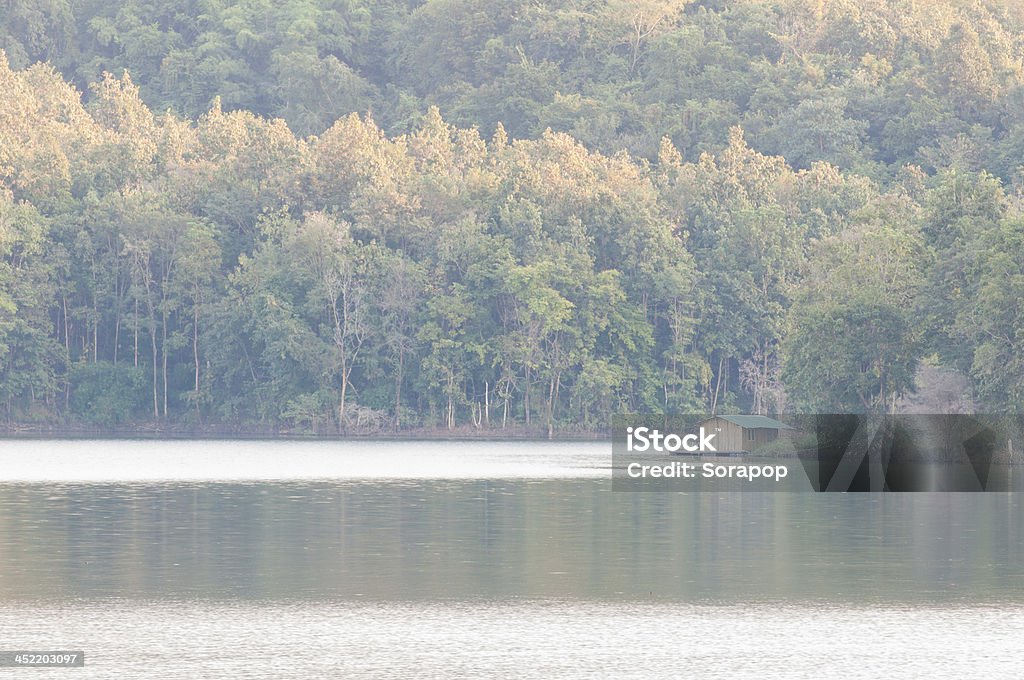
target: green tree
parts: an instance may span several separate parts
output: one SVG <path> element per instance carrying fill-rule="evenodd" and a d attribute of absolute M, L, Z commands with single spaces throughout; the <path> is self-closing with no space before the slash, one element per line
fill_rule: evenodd
<path fill-rule="evenodd" d="M 921 327 L 916 321 L 915 308 L 923 280 L 921 270 L 923 245 L 913 222 L 913 213 L 905 201 L 896 199 L 861 216 L 863 221 L 855 228 L 823 241 L 810 260 L 808 276 L 801 284 L 788 318 L 789 331 L 783 344 L 782 381 L 797 407 L 812 412 L 885 412 L 894 408 L 897 398 L 912 386 L 921 346 Z"/>

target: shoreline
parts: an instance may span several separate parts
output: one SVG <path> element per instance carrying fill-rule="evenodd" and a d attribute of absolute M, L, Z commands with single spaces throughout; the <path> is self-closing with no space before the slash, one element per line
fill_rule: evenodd
<path fill-rule="evenodd" d="M 206 427 L 162 426 L 107 428 L 25 425 L 2 425 L 0 429 L 0 440 L 50 439 L 169 440 L 211 440 L 354 441 L 483 441 L 572 442 L 576 441 L 611 442 L 611 432 L 598 430 L 553 432 L 549 437 L 544 430 L 523 428 L 491 429 L 461 428 L 450 430 L 442 428 L 418 428 L 398 431 L 376 430 L 319 433 L 287 430 L 275 428 L 256 428 Z"/>

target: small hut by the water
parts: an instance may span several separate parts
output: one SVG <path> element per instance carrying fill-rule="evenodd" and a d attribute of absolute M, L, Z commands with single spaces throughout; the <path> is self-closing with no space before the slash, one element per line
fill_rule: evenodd
<path fill-rule="evenodd" d="M 786 424 L 766 416 L 756 415 L 720 415 L 702 421 L 700 424 L 707 432 L 716 433 L 715 446 L 719 453 L 733 453 L 748 452 L 764 444 L 778 439 L 781 433 L 795 429 Z"/>

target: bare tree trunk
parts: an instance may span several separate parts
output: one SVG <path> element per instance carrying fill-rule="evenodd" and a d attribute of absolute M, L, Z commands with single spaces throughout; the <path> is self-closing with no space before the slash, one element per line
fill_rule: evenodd
<path fill-rule="evenodd" d="M 199 320 L 198 305 L 194 303 L 193 338 L 193 356 L 195 365 L 194 386 L 197 397 L 200 389 L 200 367 L 198 347 L 198 336 Z"/>
<path fill-rule="evenodd" d="M 548 382 L 548 438 L 551 439 L 551 434 L 552 422 L 555 417 L 555 377 L 553 374 Z"/>
<path fill-rule="evenodd" d="M 114 289 L 116 303 L 115 310 L 115 324 L 113 348 L 112 359 L 115 366 L 118 360 L 120 335 L 120 330 L 122 322 L 123 298 L 125 291 L 120 284 L 121 280 L 119 262 L 115 257 L 115 264 L 116 262 Z"/>
<path fill-rule="evenodd" d="M 339 425 L 345 431 L 345 419 L 346 397 L 348 382 L 348 377 L 347 362 L 344 351 L 341 352 L 341 369 L 342 383 L 339 396 L 340 400 L 338 411 Z"/>
<path fill-rule="evenodd" d="M 547 409 L 547 423 L 548 439 L 553 438 L 553 424 L 555 404 L 555 400 L 557 397 L 557 386 L 559 382 L 557 371 L 552 376 L 549 382 L 549 391 Z"/>
<path fill-rule="evenodd" d="M 454 375 L 449 371 L 448 381 L 447 400 L 447 428 L 450 430 L 454 428 L 454 413 L 453 394 L 452 394 L 454 382 Z"/>
<path fill-rule="evenodd" d="M 154 417 L 158 419 L 159 415 L 158 388 L 158 355 L 155 328 L 151 327 L 150 332 L 152 356 L 152 375 L 153 401 Z"/>
<path fill-rule="evenodd" d="M 68 323 L 68 314 L 66 298 L 62 293 L 63 320 L 64 322 L 64 337 L 66 360 L 70 366 L 70 335 Z M 69 407 L 70 381 L 65 380 L 65 412 Z"/>
<path fill-rule="evenodd" d="M 395 400 L 394 429 L 397 431 L 400 427 L 401 397 L 401 392 L 403 376 L 404 358 L 404 349 L 400 347 L 399 352 L 396 381 Z"/>
<path fill-rule="evenodd" d="M 717 405 L 719 390 L 721 386 L 724 357 L 720 357 L 718 371 L 716 377 L 716 383 L 711 406 L 711 416 L 716 415 L 717 411 Z"/>
<path fill-rule="evenodd" d="M 68 314 L 66 296 L 62 295 L 62 300 L 64 328 L 64 343 L 67 356 L 70 357 L 70 336 L 68 320 Z"/>
<path fill-rule="evenodd" d="M 166 311 L 162 313 L 161 343 L 162 365 L 162 372 L 163 384 L 162 388 L 163 398 L 163 415 L 166 419 L 168 412 L 168 372 L 167 341 L 167 331 L 168 319 Z"/>
<path fill-rule="evenodd" d="M 526 426 L 529 427 L 531 422 L 530 415 L 530 395 L 531 373 L 529 365 L 527 363 L 526 370 L 526 376 L 524 398 L 525 422 Z"/>
<path fill-rule="evenodd" d="M 149 318 L 149 326 L 151 342 L 152 364 L 152 384 L 154 417 L 159 419 L 159 409 L 158 388 L 159 378 L 158 374 L 159 358 L 157 346 L 155 309 L 152 300 L 151 284 L 149 270 L 145 274 L 146 297 L 147 307 Z"/>

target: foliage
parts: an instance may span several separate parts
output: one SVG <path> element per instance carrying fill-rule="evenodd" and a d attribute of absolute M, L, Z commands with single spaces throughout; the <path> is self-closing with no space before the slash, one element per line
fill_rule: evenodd
<path fill-rule="evenodd" d="M 72 370 L 70 378 L 71 388 L 70 410 L 72 414 L 89 423 L 108 427 L 129 421 L 140 415 L 140 404 L 145 404 L 146 376 L 142 369 L 126 364 L 114 364 L 104 361 L 76 365 Z"/>
<path fill-rule="evenodd" d="M 1024 398 L 1021 171 L 1024 142 L 1024 13 L 1009 0 L 835 2 L 663 0 L 534 3 L 517 0 L 303 0 L 53 1 L 0 7 L 0 362 L 0 410 L 8 421 L 189 422 L 336 431 L 409 427 L 603 427 L 618 412 L 889 410 L 909 401 L 922 360 L 964 378 L 979 407 L 1011 410 Z"/>

